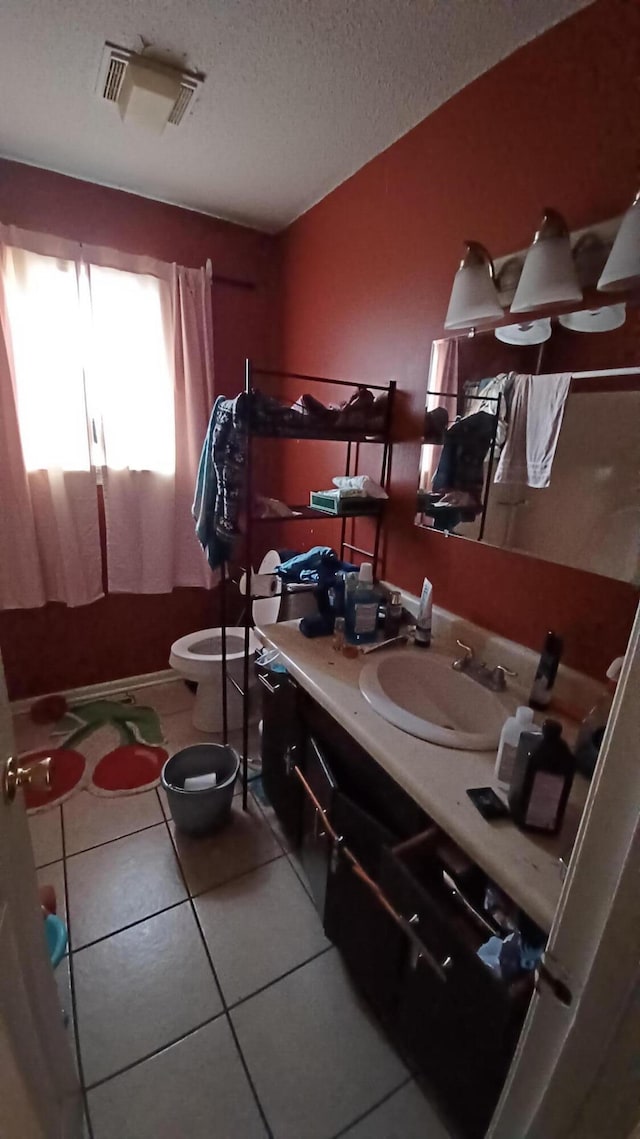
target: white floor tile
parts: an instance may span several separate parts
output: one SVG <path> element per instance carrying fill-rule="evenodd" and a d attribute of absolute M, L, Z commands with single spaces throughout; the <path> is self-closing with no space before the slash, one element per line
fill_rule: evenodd
<path fill-rule="evenodd" d="M 165 823 L 76 855 L 67 860 L 67 876 L 69 899 L 71 942 L 74 950 L 186 899 L 187 894 L 172 844 Z"/>
<path fill-rule="evenodd" d="M 186 903 L 98 943 L 73 955 L 73 962 L 80 1039 L 86 1084 L 90 1085 L 174 1041 L 221 1011 L 221 1001 L 190 906 Z"/>
<path fill-rule="evenodd" d="M 281 858 L 199 897 L 196 901 L 196 907 L 224 996 L 228 1004 L 235 1003 L 331 945 L 324 935 L 318 914 L 285 858 Z"/>
<path fill-rule="evenodd" d="M 53 807 L 37 814 L 28 816 L 28 821 L 36 868 L 62 859 L 63 854 L 62 843 L 61 814 L 60 807 Z"/>
<path fill-rule="evenodd" d="M 226 1019 L 221 1017 L 163 1052 L 89 1093 L 89 1103 L 95 1139 L 214 1139 L 265 1139 L 266 1134 Z"/>
<path fill-rule="evenodd" d="M 132 833 L 162 821 L 162 813 L 154 790 L 135 794 L 110 797 L 94 795 L 87 791 L 82 791 L 68 799 L 63 805 L 65 832 L 65 846 L 67 856 L 100 844 Z"/>
<path fill-rule="evenodd" d="M 261 865 L 283 853 L 257 806 L 250 800 L 248 812 L 243 812 L 237 796 L 234 801 L 231 822 L 220 831 L 210 836 L 199 838 L 192 838 L 182 835 L 170 824 L 176 843 L 179 856 L 191 894 L 196 895 Z"/>
<path fill-rule="evenodd" d="M 355 995 L 335 950 L 324 954 L 232 1010 L 231 1015 L 245 1057 L 267 1117 L 277 1139 L 329 1139 L 400 1084 L 408 1072 Z"/>
<path fill-rule="evenodd" d="M 75 1057 L 75 1039 L 73 1027 L 70 969 L 70 957 L 66 955 L 56 968 L 54 973 L 59 997 L 61 1017 L 67 1030 L 69 1044 Z"/>
<path fill-rule="evenodd" d="M 370 1114 L 345 1132 L 340 1139 L 451 1139 L 449 1134 L 416 1084 L 412 1082 L 404 1086 Z"/>

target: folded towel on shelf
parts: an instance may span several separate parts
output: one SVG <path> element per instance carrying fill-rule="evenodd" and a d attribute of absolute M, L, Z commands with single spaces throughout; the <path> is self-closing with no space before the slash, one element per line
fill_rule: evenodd
<path fill-rule="evenodd" d="M 571 373 L 543 375 L 515 375 L 513 384 L 507 437 L 495 475 L 495 482 L 518 483 L 537 488 L 549 487 L 552 467 L 562 422 L 565 403 L 569 392 Z"/>
<path fill-rule="evenodd" d="M 339 476 L 332 479 L 333 484 L 338 490 L 346 492 L 348 491 L 361 493 L 363 496 L 384 499 L 388 498 L 387 492 L 376 482 L 367 475 L 346 476 Z"/>

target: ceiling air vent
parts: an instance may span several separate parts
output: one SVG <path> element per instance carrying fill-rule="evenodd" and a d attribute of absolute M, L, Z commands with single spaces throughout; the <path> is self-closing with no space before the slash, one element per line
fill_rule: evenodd
<path fill-rule="evenodd" d="M 177 95 L 166 120 L 171 125 L 178 127 L 195 103 L 198 91 L 204 80 L 204 75 L 193 72 L 189 72 L 170 66 L 163 60 L 156 60 L 151 56 L 139 54 L 111 43 L 106 42 L 96 85 L 96 91 L 100 98 L 116 106 L 120 105 L 127 70 L 130 64 L 140 64 L 153 69 L 156 65 L 158 70 L 166 75 L 173 75 L 179 84 Z"/>

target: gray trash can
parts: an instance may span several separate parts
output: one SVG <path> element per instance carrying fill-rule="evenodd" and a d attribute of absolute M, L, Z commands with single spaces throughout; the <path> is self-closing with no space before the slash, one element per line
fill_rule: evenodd
<path fill-rule="evenodd" d="M 235 783 L 241 761 L 236 751 L 228 745 L 204 743 L 183 748 L 167 760 L 162 770 L 161 781 L 166 793 L 172 817 L 178 830 L 189 835 L 198 836 L 217 830 L 229 820 Z M 217 777 L 216 785 L 202 790 L 184 790 L 185 778 L 215 772 Z"/>

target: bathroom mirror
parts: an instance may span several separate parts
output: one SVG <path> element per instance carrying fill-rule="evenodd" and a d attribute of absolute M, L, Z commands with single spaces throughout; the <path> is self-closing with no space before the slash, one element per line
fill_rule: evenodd
<path fill-rule="evenodd" d="M 614 305 L 589 312 L 571 313 L 437 341 L 433 344 L 427 391 L 415 522 L 419 525 L 640 585 L 640 302 Z"/>

